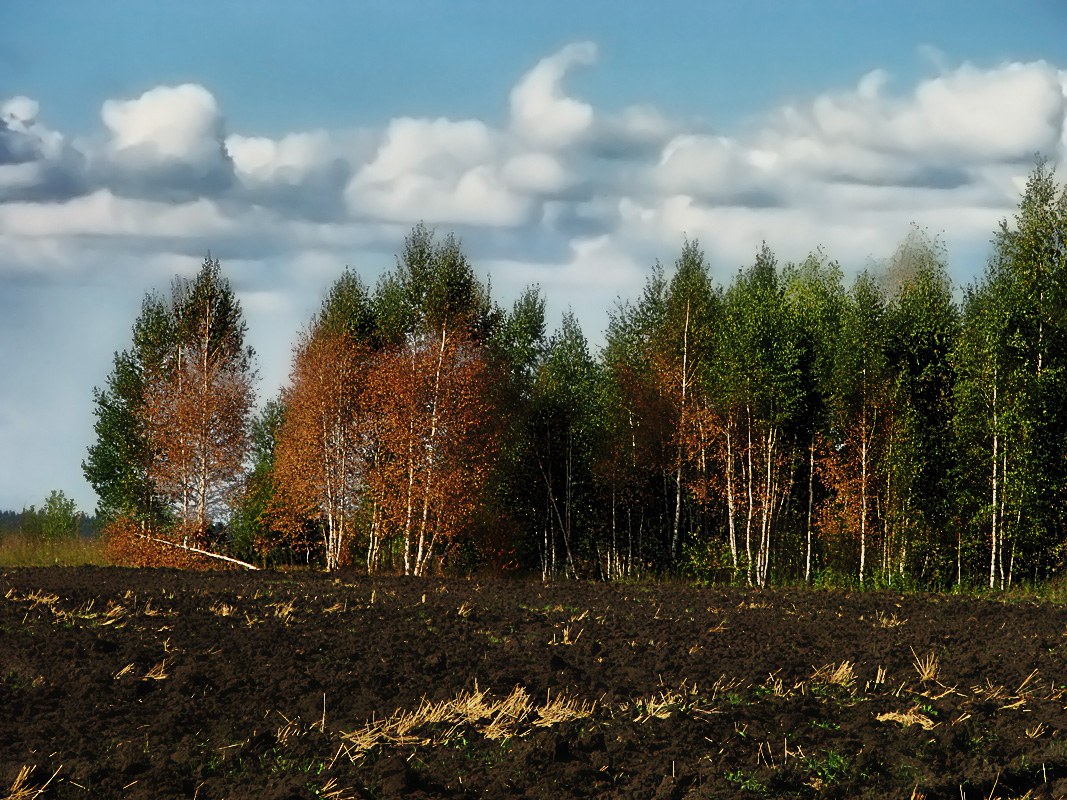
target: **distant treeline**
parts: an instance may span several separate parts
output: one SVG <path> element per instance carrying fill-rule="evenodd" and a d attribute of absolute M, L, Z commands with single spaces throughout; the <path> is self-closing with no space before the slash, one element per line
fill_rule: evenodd
<path fill-rule="evenodd" d="M 0 510 L 0 538 L 10 535 L 45 536 L 48 531 L 60 532 L 60 535 L 77 535 L 84 539 L 96 536 L 99 531 L 96 517 L 83 514 L 74 514 L 72 518 L 57 518 L 50 515 L 51 509 L 47 505 L 39 511 L 34 505 L 19 512 L 7 510 Z M 50 525 L 53 520 L 59 524 Z M 70 527 L 63 527 L 65 523 Z"/>
<path fill-rule="evenodd" d="M 916 228 L 889 260 L 845 283 L 841 266 L 819 250 L 799 263 L 780 264 L 767 244 L 727 285 L 717 285 L 697 241 L 687 241 L 670 269 L 654 264 L 640 296 L 620 303 L 609 318 L 603 350 L 593 354 L 573 314 L 549 334 L 540 289 L 530 288 L 507 310 L 493 302 L 456 239 L 416 226 L 391 271 L 372 290 L 349 271 L 333 285 L 294 350 L 290 384 L 254 413 L 254 364 L 240 307 L 217 261 L 208 260 L 195 280 L 176 280 L 170 298 L 150 293 L 104 388 L 96 392 L 97 437 L 83 468 L 100 496 L 99 514 L 116 532 L 209 546 L 246 558 L 426 574 L 439 569 L 516 568 L 541 574 L 617 578 L 666 573 L 749 582 L 838 579 L 942 587 L 1045 579 L 1062 567 L 1067 523 L 1067 193 L 1039 161 L 1013 219 L 993 232 L 993 254 L 981 278 L 954 296 L 942 245 Z"/>

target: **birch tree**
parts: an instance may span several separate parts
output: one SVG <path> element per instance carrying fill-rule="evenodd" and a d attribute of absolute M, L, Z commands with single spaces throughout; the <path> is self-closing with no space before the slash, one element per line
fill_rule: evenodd
<path fill-rule="evenodd" d="M 836 462 L 830 473 L 833 477 L 841 511 L 845 515 L 846 525 L 858 541 L 858 579 L 862 585 L 867 575 L 867 558 L 872 536 L 871 522 L 876 490 L 872 480 L 879 467 L 884 447 L 889 401 L 889 387 L 885 351 L 884 321 L 886 306 L 884 295 L 871 275 L 866 272 L 857 277 L 843 309 L 837 352 L 832 409 L 835 440 Z"/>
<path fill-rule="evenodd" d="M 183 528 L 183 544 L 188 545 L 190 537 L 201 537 L 210 523 L 224 513 L 239 483 L 247 444 L 247 429 L 254 401 L 252 351 L 244 345 L 245 326 L 239 302 L 222 274 L 219 262 L 208 257 L 194 280 L 175 279 L 169 310 L 175 339 L 146 376 L 142 417 L 150 447 L 157 453 L 149 474 L 161 493 L 168 498 Z"/>
<path fill-rule="evenodd" d="M 816 458 L 825 457 L 826 443 L 831 439 L 829 399 L 833 391 L 833 377 L 844 296 L 840 266 L 827 258 L 821 251 L 815 251 L 799 264 L 788 266 L 784 278 L 787 298 L 797 325 L 797 344 L 801 360 L 801 378 L 804 392 L 799 419 L 798 435 L 804 444 L 805 454 L 806 488 L 804 506 L 804 541 L 803 572 L 805 584 L 811 582 L 814 570 L 816 493 L 818 488 Z"/>

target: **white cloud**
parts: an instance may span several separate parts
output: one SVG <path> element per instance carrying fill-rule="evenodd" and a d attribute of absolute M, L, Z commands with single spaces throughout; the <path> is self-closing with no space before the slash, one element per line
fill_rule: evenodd
<path fill-rule="evenodd" d="M 225 139 L 225 146 L 242 178 L 263 182 L 299 183 L 311 172 L 320 169 L 334 158 L 334 144 L 327 131 L 314 131 L 288 134 L 279 139 L 232 134 Z"/>
<path fill-rule="evenodd" d="M 759 158 L 753 151 L 731 138 L 687 134 L 675 137 L 663 149 L 656 172 L 661 188 L 668 193 L 690 193 L 721 197 L 735 196 L 752 188 L 757 175 Z"/>
<path fill-rule="evenodd" d="M 109 100 L 104 102 L 101 112 L 102 120 L 112 134 L 111 145 L 116 152 L 140 150 L 145 156 L 196 163 L 212 163 L 218 158 L 224 133 L 224 124 L 222 114 L 213 95 L 203 87 L 195 84 L 184 84 L 176 87 L 161 86 L 147 91 L 137 98 L 130 100 Z"/>
<path fill-rule="evenodd" d="M 573 181 L 558 159 L 546 153 L 530 152 L 519 154 L 511 158 L 504 164 L 503 174 L 508 183 L 521 192 L 532 194 L 550 195 L 562 191 Z"/>
<path fill-rule="evenodd" d="M 878 70 L 862 78 L 853 92 L 820 96 L 807 108 L 787 107 L 768 134 L 769 142 L 793 143 L 793 154 L 798 158 L 814 156 L 825 169 L 829 150 L 852 148 L 883 159 L 899 157 L 946 161 L 952 164 L 970 161 L 1013 161 L 1029 159 L 1035 151 L 1053 152 L 1060 146 L 1065 110 L 1064 86 L 1058 72 L 1043 62 L 1005 64 L 988 70 L 965 64 L 951 72 L 920 82 L 910 96 L 896 97 L 887 94 L 888 75 Z"/>
<path fill-rule="evenodd" d="M 509 189 L 496 167 L 500 152 L 498 138 L 486 124 L 475 120 L 456 121 L 401 118 L 390 123 L 375 157 L 354 176 L 345 191 L 349 207 L 354 214 L 396 222 L 412 223 L 422 220 L 432 224 L 462 224 L 496 226 L 517 225 L 528 211 L 526 200 Z"/>
<path fill-rule="evenodd" d="M 596 60 L 597 48 L 592 42 L 579 42 L 567 46 L 558 52 L 542 60 L 522 78 L 512 91 L 510 96 L 512 130 L 521 138 L 536 147 L 555 149 L 567 147 L 583 136 L 594 123 L 594 112 L 591 105 L 565 95 L 561 85 L 566 73 L 574 67 L 592 64 Z"/>
<path fill-rule="evenodd" d="M 186 203 L 174 204 L 118 197 L 105 188 L 89 195 L 58 203 L 14 203 L 0 204 L 0 233 L 23 238 L 83 236 L 107 237 L 198 237 L 229 232 L 230 225 L 212 201 L 202 199 Z"/>

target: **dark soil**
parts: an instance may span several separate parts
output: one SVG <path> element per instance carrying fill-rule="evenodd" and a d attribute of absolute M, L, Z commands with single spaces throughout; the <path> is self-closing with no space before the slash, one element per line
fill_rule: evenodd
<path fill-rule="evenodd" d="M 1059 797 L 1067 793 L 1067 610 L 1053 605 L 892 594 L 481 580 L 432 580 L 303 574 L 59 568 L 0 571 L 0 798 L 12 786 L 48 798 L 232 798 L 541 797 L 545 798 L 878 797 L 916 798 Z M 938 663 L 937 679 L 921 680 L 915 663 L 934 656 Z M 431 708 L 439 717 L 402 722 L 401 715 Z M 512 696 L 510 710 L 492 704 Z"/>

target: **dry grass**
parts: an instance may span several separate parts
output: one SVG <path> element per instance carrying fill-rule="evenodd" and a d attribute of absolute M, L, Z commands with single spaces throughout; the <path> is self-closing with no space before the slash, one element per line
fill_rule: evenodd
<path fill-rule="evenodd" d="M 879 610 L 876 615 L 876 624 L 878 627 L 890 629 L 898 627 L 906 623 L 906 619 L 900 620 L 895 612 L 891 616 L 887 616 L 884 611 Z"/>
<path fill-rule="evenodd" d="M 122 605 L 113 600 L 108 602 L 108 606 L 104 614 L 104 618 L 101 623 L 102 626 L 120 625 L 124 622 L 123 618 L 128 614 L 127 609 Z"/>
<path fill-rule="evenodd" d="M 813 674 L 811 680 L 814 684 L 835 685 L 850 689 L 855 684 L 856 678 L 853 663 L 846 660 L 837 665 L 829 664 L 817 669 Z"/>
<path fill-rule="evenodd" d="M 1036 739 L 1041 737 L 1047 730 L 1047 726 L 1043 723 L 1039 722 L 1033 726 L 1026 729 L 1024 734 L 1031 739 Z"/>
<path fill-rule="evenodd" d="M 9 792 L 5 800 L 34 800 L 44 794 L 62 767 L 56 770 L 48 780 L 41 786 L 30 785 L 29 780 L 34 771 L 34 767 L 23 766 L 10 787 Z"/>
<path fill-rule="evenodd" d="M 897 722 L 907 727 L 913 724 L 918 724 L 925 730 L 930 730 L 938 724 L 928 717 L 921 713 L 917 708 L 914 707 L 905 712 L 889 712 L 875 715 L 875 719 L 880 722 L 889 721 Z"/>
<path fill-rule="evenodd" d="M 210 611 L 216 615 L 222 617 L 232 616 L 236 610 L 233 606 L 221 601 L 218 601 L 210 607 Z"/>
<path fill-rule="evenodd" d="M 913 663 L 921 681 L 933 681 L 937 680 L 939 671 L 939 664 L 937 656 L 932 652 L 924 657 L 920 657 L 912 647 Z"/>
<path fill-rule="evenodd" d="M 274 603 L 269 606 L 274 609 L 274 616 L 280 619 L 283 623 L 288 624 L 294 614 L 295 608 L 295 603 L 292 599 L 287 601 Z"/>
<path fill-rule="evenodd" d="M 549 698 L 545 705 L 536 709 L 537 717 L 533 724 L 538 727 L 550 727 L 557 724 L 575 719 L 587 718 L 591 716 L 595 708 L 595 703 L 590 703 L 567 697 L 565 694 L 559 693 L 554 700 Z"/>
<path fill-rule="evenodd" d="M 25 596 L 23 600 L 33 602 L 31 608 L 35 608 L 41 605 L 47 606 L 51 610 L 55 604 L 60 599 L 58 595 L 51 593 L 45 594 L 42 590 L 38 590 Z"/>
<path fill-rule="evenodd" d="M 19 534 L 10 534 L 0 538 L 0 567 L 78 566 L 83 565 L 107 566 L 112 563 L 107 556 L 105 548 L 100 539 L 91 539 L 47 540 Z"/>
<path fill-rule="evenodd" d="M 339 787 L 336 779 L 331 778 L 319 791 L 318 795 L 325 800 L 355 800 L 358 796 L 355 790 Z"/>
<path fill-rule="evenodd" d="M 558 641 L 554 633 L 549 645 L 560 645 L 569 646 L 575 644 L 585 630 L 583 629 L 579 630 L 578 633 L 571 638 L 571 626 L 564 626 L 562 633 L 562 636 Z"/>
<path fill-rule="evenodd" d="M 633 720 L 638 723 L 644 723 L 654 719 L 666 719 L 677 710 L 685 706 L 685 697 L 682 693 L 665 690 L 658 695 L 654 695 L 647 699 L 637 701 L 634 705 L 637 715 Z"/>
<path fill-rule="evenodd" d="M 399 710 L 387 719 L 371 722 L 359 729 L 342 735 L 342 739 L 352 747 L 347 751 L 352 759 L 359 758 L 380 745 L 406 746 L 440 744 L 449 742 L 463 726 L 471 726 L 488 739 L 499 740 L 523 734 L 535 727 L 548 727 L 571 720 L 590 717 L 596 704 L 571 698 L 564 694 L 548 697 L 543 705 L 535 706 L 522 687 L 517 687 L 503 700 L 493 700 L 487 691 L 476 688 L 473 692 L 463 693 L 452 699 L 434 703 L 424 700 L 416 710 Z M 444 730 L 431 730 L 436 726 Z"/>

